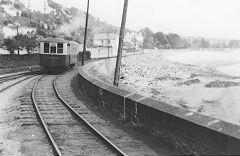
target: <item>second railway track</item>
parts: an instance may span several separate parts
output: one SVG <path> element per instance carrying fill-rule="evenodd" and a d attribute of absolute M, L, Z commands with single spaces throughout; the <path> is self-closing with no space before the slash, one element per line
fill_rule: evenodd
<path fill-rule="evenodd" d="M 26 76 L 30 75 L 39 74 L 44 71 L 33 71 L 35 72 L 31 71 L 33 72 L 27 72 L 21 73 L 10 75 L 0 77 L 0 84 L 4 82 L 5 82 L 16 79 Z"/>
<path fill-rule="evenodd" d="M 105 137 L 102 135 L 88 123 L 77 114 L 61 97 L 58 93 L 55 83 L 56 75 L 47 75 L 49 76 L 44 76 L 38 79 L 33 88 L 32 97 L 38 117 L 41 121 L 47 135 L 51 143 L 53 148 L 56 155 L 68 155 L 66 156 L 75 155 L 127 155 L 113 144 Z"/>
<path fill-rule="evenodd" d="M 31 72 L 33 73 L 22 74 L 18 74 L 9 76 L 3 77 L 0 78 L 0 85 L 1 83 L 0 89 L 0 93 L 20 83 L 29 79 L 33 77 L 37 77 L 36 76 L 37 73 L 35 72 Z"/>

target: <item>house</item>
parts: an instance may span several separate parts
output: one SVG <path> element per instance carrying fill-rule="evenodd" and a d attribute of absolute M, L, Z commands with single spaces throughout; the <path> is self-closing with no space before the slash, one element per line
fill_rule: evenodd
<path fill-rule="evenodd" d="M 93 40 L 93 44 L 96 46 L 101 47 L 111 47 L 115 48 L 118 47 L 118 43 L 119 37 L 117 34 L 111 33 L 99 33 L 95 35 Z"/>
<path fill-rule="evenodd" d="M 138 48 L 142 47 L 143 43 L 143 36 L 141 32 L 127 32 L 124 38 L 124 48 L 129 49 L 133 48 L 136 49 L 140 49 Z"/>
<path fill-rule="evenodd" d="M 116 56 L 117 54 L 118 45 L 119 37 L 117 34 L 111 33 L 99 33 L 94 36 L 93 41 L 94 46 L 99 47 L 97 48 L 88 49 L 91 51 L 91 56 L 92 58 L 103 57 L 109 57 Z"/>

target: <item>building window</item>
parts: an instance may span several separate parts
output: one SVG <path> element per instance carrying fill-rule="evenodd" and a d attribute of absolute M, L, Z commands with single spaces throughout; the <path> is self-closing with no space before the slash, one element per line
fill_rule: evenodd
<path fill-rule="evenodd" d="M 56 43 L 51 43 L 50 50 L 51 53 L 56 53 Z"/>
<path fill-rule="evenodd" d="M 57 53 L 63 53 L 63 43 L 58 43 L 57 46 Z"/>
<path fill-rule="evenodd" d="M 44 43 L 44 53 L 49 53 L 49 43 Z"/>

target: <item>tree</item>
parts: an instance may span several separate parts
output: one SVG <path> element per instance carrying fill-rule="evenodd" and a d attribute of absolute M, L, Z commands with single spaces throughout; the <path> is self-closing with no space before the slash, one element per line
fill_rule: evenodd
<path fill-rule="evenodd" d="M 200 44 L 200 48 L 209 48 L 210 45 L 208 41 L 206 41 L 203 37 L 200 42 L 201 46 Z"/>
<path fill-rule="evenodd" d="M 0 3 L 0 4 L 7 5 L 11 5 L 13 2 L 10 0 L 1 0 Z"/>
<path fill-rule="evenodd" d="M 3 45 L 7 47 L 7 50 L 11 53 L 9 54 L 14 54 L 14 51 L 18 49 L 17 42 L 13 37 L 13 39 L 9 38 L 5 38 L 7 39 L 4 39 L 4 44 Z"/>
<path fill-rule="evenodd" d="M 161 32 L 156 32 L 158 33 L 153 34 L 154 44 L 154 46 L 160 49 L 165 48 L 169 46 L 168 43 L 168 42 L 164 36 L 165 35 Z"/>
<path fill-rule="evenodd" d="M 57 10 L 61 10 L 63 7 L 63 6 L 51 0 L 48 0 L 47 2 L 49 6 L 50 7 Z"/>
<path fill-rule="evenodd" d="M 166 36 L 166 37 L 168 40 L 172 48 L 177 48 L 175 49 L 183 48 L 187 48 L 187 44 L 185 40 L 184 40 L 177 34 L 176 34 L 171 33 Z"/>
<path fill-rule="evenodd" d="M 21 16 L 22 17 L 24 17 L 29 18 L 30 12 L 28 11 L 22 11 Z"/>
<path fill-rule="evenodd" d="M 0 28 L 0 47 L 2 47 L 4 40 L 4 34 L 2 30 Z"/>
<path fill-rule="evenodd" d="M 190 47 L 193 48 L 200 48 L 201 47 L 201 43 L 199 39 L 192 39 L 194 40 L 190 43 Z"/>
<path fill-rule="evenodd" d="M 153 35 L 154 33 L 150 29 L 146 27 L 147 28 L 142 29 L 141 32 L 142 33 L 144 37 L 143 42 L 143 47 L 146 49 L 152 49 L 154 47 L 153 42 Z"/>
<path fill-rule="evenodd" d="M 19 0 L 15 0 L 14 5 L 13 3 L 14 8 L 19 9 L 17 10 L 21 10 L 25 7 L 23 3 L 22 4 Z"/>
<path fill-rule="evenodd" d="M 27 51 L 29 55 L 38 45 L 38 44 L 37 40 L 36 35 L 32 36 L 28 37 L 30 36 L 24 35 L 24 41 L 23 39 L 24 43 L 24 47 Z"/>
<path fill-rule="evenodd" d="M 36 35 L 34 34 L 28 33 L 30 34 L 24 34 L 26 35 L 21 34 L 17 36 L 14 37 L 14 38 L 17 42 L 18 44 L 17 45 L 22 49 L 26 49 L 28 54 L 32 54 L 30 53 L 38 46 L 37 41 Z"/>
<path fill-rule="evenodd" d="M 231 48 L 239 48 L 240 47 L 239 40 L 230 40 L 229 44 L 227 45 Z"/>

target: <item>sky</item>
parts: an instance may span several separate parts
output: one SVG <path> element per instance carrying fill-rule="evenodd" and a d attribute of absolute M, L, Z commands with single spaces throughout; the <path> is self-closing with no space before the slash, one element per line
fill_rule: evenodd
<path fill-rule="evenodd" d="M 240 0 L 129 0 L 126 27 L 133 30 L 140 30 L 141 28 L 148 27 L 155 32 L 161 31 L 165 33 L 177 33 L 183 36 L 196 36 L 212 38 L 240 39 Z M 90 0 L 90 14 L 91 14 L 110 24 L 120 27 L 123 8 L 124 0 Z M 54 0 L 54 1 L 69 7 L 73 6 L 85 11 L 86 10 L 87 0 Z M 42 0 L 31 0 L 31 7 L 38 7 L 43 4 Z"/>

